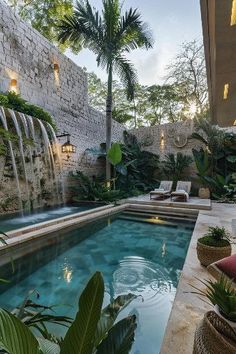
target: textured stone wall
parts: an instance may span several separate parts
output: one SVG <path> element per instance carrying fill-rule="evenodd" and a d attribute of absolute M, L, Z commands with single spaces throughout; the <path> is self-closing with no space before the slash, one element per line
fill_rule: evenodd
<path fill-rule="evenodd" d="M 192 119 L 185 122 L 169 123 L 161 125 L 157 125 L 152 127 L 144 127 L 137 129 L 130 130 L 138 139 L 141 142 L 145 145 L 144 149 L 158 155 L 163 159 L 166 154 L 170 153 L 174 153 L 181 152 L 184 154 L 192 154 L 192 149 L 200 146 L 199 142 L 190 138 L 194 128 Z"/>
<path fill-rule="evenodd" d="M 99 166 L 90 158 L 85 159 L 83 155 L 85 149 L 89 147 L 95 146 L 105 141 L 105 119 L 104 115 L 88 106 L 87 85 L 87 77 L 85 72 L 68 58 L 62 54 L 46 39 L 17 16 L 13 12 L 2 0 L 0 0 L 0 91 L 6 91 L 10 89 L 11 79 L 17 79 L 17 90 L 23 98 L 46 109 L 54 118 L 58 129 L 58 133 L 67 132 L 71 134 L 71 143 L 77 146 L 77 154 L 71 157 L 70 161 L 64 160 L 64 171 L 79 169 L 85 170 L 88 174 L 95 174 Z M 122 139 L 123 126 L 116 122 L 113 122 L 113 141 Z M 55 70 L 54 64 L 58 64 L 58 70 Z M 60 140 L 63 145 L 65 138 Z"/>

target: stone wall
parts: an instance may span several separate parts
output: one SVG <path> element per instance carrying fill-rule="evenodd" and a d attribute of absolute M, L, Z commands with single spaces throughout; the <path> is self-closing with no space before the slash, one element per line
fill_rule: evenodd
<path fill-rule="evenodd" d="M 148 127 L 144 127 L 137 129 L 130 130 L 137 137 L 140 142 L 144 144 L 144 149 L 160 156 L 161 159 L 163 159 L 167 153 L 174 153 L 181 152 L 184 154 L 192 154 L 192 149 L 200 146 L 199 142 L 189 138 L 194 129 L 193 122 L 194 121 L 190 120 L 185 122 L 170 123 Z"/>
<path fill-rule="evenodd" d="M 11 89 L 11 79 L 17 80 L 17 85 L 16 90 L 27 100 L 42 107 L 52 115 L 58 128 L 58 133 L 67 132 L 71 134 L 71 143 L 77 146 L 77 153 L 72 156 L 70 160 L 64 159 L 64 171 L 79 169 L 84 170 L 90 174 L 95 174 L 99 166 L 90 158 L 85 160 L 83 154 L 86 148 L 98 145 L 105 140 L 105 118 L 103 114 L 95 110 L 88 105 L 87 84 L 87 76 L 85 72 L 68 58 L 59 52 L 50 42 L 24 22 L 5 4 L 3 0 L 0 0 L 0 91 L 6 91 Z M 113 141 L 122 139 L 123 126 L 117 122 L 113 122 Z M 59 141 L 62 145 L 65 141 L 64 137 Z"/>

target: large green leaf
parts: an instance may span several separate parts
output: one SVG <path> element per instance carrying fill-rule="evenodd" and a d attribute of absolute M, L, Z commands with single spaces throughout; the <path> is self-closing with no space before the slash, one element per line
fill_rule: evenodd
<path fill-rule="evenodd" d="M 119 143 L 113 143 L 110 149 L 109 150 L 107 155 L 110 162 L 114 165 L 116 165 L 121 162 L 122 158 L 122 154 L 121 147 Z"/>
<path fill-rule="evenodd" d="M 228 161 L 232 163 L 236 163 L 236 156 L 227 156 L 226 160 L 227 158 L 227 162 Z"/>
<path fill-rule="evenodd" d="M 136 295 L 130 293 L 128 294 L 119 296 L 110 304 L 103 309 L 101 315 L 100 319 L 97 326 L 97 330 L 95 336 L 95 342 L 94 344 L 96 348 L 100 343 L 106 336 L 108 332 L 111 328 L 113 325 L 118 315 L 131 301 L 137 297 Z"/>
<path fill-rule="evenodd" d="M 40 344 L 40 349 L 42 354 L 60 354 L 60 346 L 57 344 L 46 339 L 38 338 L 39 346 Z"/>
<path fill-rule="evenodd" d="M 124 176 L 126 176 L 128 171 L 127 172 L 127 167 L 122 163 L 120 163 L 115 166 L 116 171 Z"/>
<path fill-rule="evenodd" d="M 100 272 L 96 272 L 93 276 L 89 281 L 86 287 L 82 293 L 79 300 L 79 310 L 76 316 L 75 320 L 67 332 L 61 347 L 61 354 L 90 354 L 93 352 L 95 333 L 97 328 L 97 324 L 100 318 L 103 300 L 104 292 L 104 282 L 102 276 Z"/>
<path fill-rule="evenodd" d="M 4 349 L 10 354 L 39 354 L 39 346 L 37 340 L 31 332 L 20 320 L 10 313 L 0 308 L 0 348 Z"/>
<path fill-rule="evenodd" d="M 107 336 L 98 347 L 96 354 L 127 354 L 130 352 L 134 339 L 134 333 L 137 326 L 136 323 L 136 316 L 134 315 L 124 319 L 120 321 L 113 327 L 112 327 Z"/>

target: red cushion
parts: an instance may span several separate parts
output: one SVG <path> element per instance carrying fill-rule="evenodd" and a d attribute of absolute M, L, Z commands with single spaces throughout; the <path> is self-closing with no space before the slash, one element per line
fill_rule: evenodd
<path fill-rule="evenodd" d="M 231 279 L 234 279 L 236 282 L 236 254 L 235 254 L 228 257 L 224 258 L 221 260 L 217 262 L 216 261 L 216 266 Z"/>

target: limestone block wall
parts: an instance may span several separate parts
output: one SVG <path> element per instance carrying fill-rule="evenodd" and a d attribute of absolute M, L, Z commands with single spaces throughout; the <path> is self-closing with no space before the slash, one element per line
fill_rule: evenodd
<path fill-rule="evenodd" d="M 184 154 L 192 155 L 192 148 L 198 148 L 202 145 L 197 141 L 189 138 L 194 130 L 194 125 L 192 120 L 183 122 L 170 123 L 148 127 L 143 127 L 136 129 L 131 130 L 131 133 L 137 137 L 138 141 L 143 144 L 143 149 L 151 152 L 160 156 L 160 159 L 163 160 L 167 154 L 172 153 L 176 154 L 180 152 Z M 193 177 L 197 176 L 196 175 L 196 170 L 194 162 L 186 171 L 186 175 Z"/>
<path fill-rule="evenodd" d="M 193 120 L 183 122 L 169 123 L 160 125 L 156 125 L 151 127 L 144 127 L 137 129 L 130 130 L 138 139 L 138 140 L 144 144 L 144 149 L 160 156 L 161 159 L 163 159 L 167 153 L 175 153 L 180 152 L 191 155 L 193 148 L 197 148 L 201 145 L 199 142 L 189 138 L 194 130 Z"/>
<path fill-rule="evenodd" d="M 71 134 L 71 143 L 77 146 L 77 153 L 72 156 L 70 160 L 64 159 L 64 171 L 79 169 L 84 170 L 90 174 L 95 174 L 99 167 L 91 158 L 84 162 L 83 155 L 85 149 L 89 147 L 95 146 L 105 141 L 105 118 L 103 114 L 95 110 L 88 105 L 87 82 L 87 76 L 85 72 L 68 58 L 57 50 L 49 41 L 23 21 L 5 4 L 3 0 L 0 0 L 0 91 L 6 91 L 11 89 L 11 79 L 17 80 L 17 85 L 16 90 L 27 100 L 42 107 L 52 115 L 58 128 L 58 133 L 67 132 Z M 113 141 L 122 140 L 123 126 L 117 122 L 113 122 Z M 65 138 L 60 140 L 61 145 L 65 142 Z"/>

